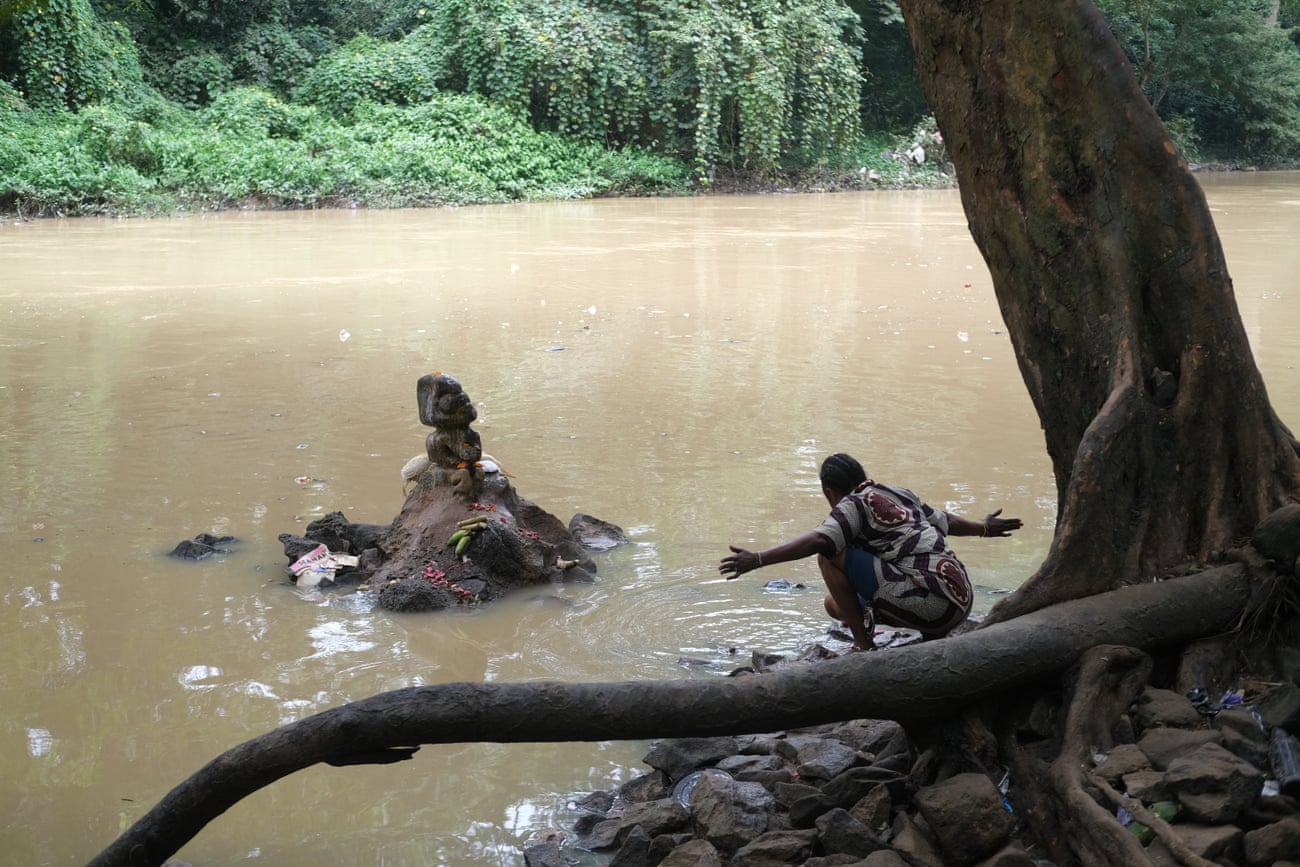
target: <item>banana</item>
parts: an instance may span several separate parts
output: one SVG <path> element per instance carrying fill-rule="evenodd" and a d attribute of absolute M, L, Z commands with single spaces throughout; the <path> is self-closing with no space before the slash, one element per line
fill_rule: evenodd
<path fill-rule="evenodd" d="M 459 540 L 456 546 L 455 552 L 458 556 L 462 554 L 472 538 L 472 534 L 468 534 Z"/>
<path fill-rule="evenodd" d="M 449 538 L 446 545 L 449 547 L 455 546 L 470 535 L 467 530 L 462 529 L 454 532 Z"/>
<path fill-rule="evenodd" d="M 486 523 L 489 518 L 485 515 L 479 515 L 459 521 L 457 524 L 458 527 L 463 529 L 476 528 Z"/>

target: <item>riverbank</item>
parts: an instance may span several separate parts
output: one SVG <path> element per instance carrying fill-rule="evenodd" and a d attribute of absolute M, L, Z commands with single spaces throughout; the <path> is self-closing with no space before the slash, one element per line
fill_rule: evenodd
<path fill-rule="evenodd" d="M 1202 686 L 1180 693 L 1154 676 L 1114 720 L 1071 706 L 1070 691 L 1048 691 L 1034 700 L 1007 696 L 1007 713 L 1026 712 L 1018 734 L 1043 764 L 1053 760 L 1059 722 L 1081 714 L 1109 736 L 1093 743 L 1077 774 L 1089 802 L 1079 816 L 1054 816 L 1029 776 L 1030 767 L 981 767 L 976 744 L 959 745 L 960 766 L 949 765 L 951 748 L 971 736 L 965 725 L 905 727 L 890 720 L 861 719 L 803 729 L 753 735 L 655 740 L 642 760 L 651 769 L 618 787 L 575 796 L 573 827 L 524 846 L 527 867 L 593 863 L 611 855 L 610 865 L 628 867 L 780 865 L 882 867 L 968 865 L 984 867 L 1048 867 L 1072 861 L 1071 848 L 1060 841 L 1085 830 L 1108 864 L 1144 855 L 1156 864 L 1213 862 L 1228 867 L 1275 867 L 1300 857 L 1300 779 L 1278 780 L 1278 755 L 1300 755 L 1300 746 L 1281 726 L 1294 721 L 1290 701 L 1276 685 L 1252 683 L 1213 697 Z M 762 676 L 769 669 L 816 665 L 820 659 L 838 655 L 830 646 L 796 660 L 758 659 L 732 676 Z M 1071 774 L 1062 768 L 1054 778 L 1062 788 Z M 1089 702 L 1085 689 L 1072 702 Z"/>
<path fill-rule="evenodd" d="M 531 845 L 523 851 L 528 867 L 587 862 L 592 854 L 612 853 L 611 865 L 778 865 L 883 867 L 965 865 L 1054 867 L 1065 854 L 1035 840 L 1027 818 L 1041 809 L 1030 792 L 1018 790 L 1010 769 L 964 769 L 936 783 L 923 781 L 935 759 L 895 722 L 858 720 L 813 729 L 734 737 L 654 741 L 644 760 L 652 769 L 615 789 L 591 793 L 574 801 L 579 815 L 570 832 Z M 1114 727 L 1132 733 L 1132 739 L 1095 750 L 1082 772 L 1095 793 L 1097 816 L 1114 834 L 1157 864 L 1212 862 L 1237 867 L 1269 867 L 1293 861 L 1300 847 L 1296 800 L 1280 790 L 1269 764 L 1269 743 L 1253 710 L 1239 703 L 1207 709 L 1174 692 L 1149 685 Z"/>
<path fill-rule="evenodd" d="M 139 106 L 91 106 L 75 112 L 0 111 L 0 220 L 13 221 L 73 216 L 154 217 L 230 211 L 419 208 L 621 197 L 684 196 L 712 193 L 894 189 L 951 186 L 954 181 L 941 148 L 919 128 L 907 137 L 881 133 L 865 137 L 826 165 L 760 171 L 694 164 L 689 157 L 626 146 L 617 148 L 533 128 L 523 117 L 470 95 L 444 94 L 413 106 L 372 105 L 337 119 L 247 90 L 235 90 L 201 111 L 189 112 L 161 101 Z"/>
<path fill-rule="evenodd" d="M 531 201 L 558 201 L 591 198 L 692 197 L 715 195 L 753 195 L 949 189 L 957 187 L 956 177 L 942 153 L 923 156 L 919 163 L 902 152 L 884 146 L 857 168 L 818 167 L 777 175 L 739 170 L 717 169 L 707 181 L 691 180 L 686 165 L 660 166 L 660 176 L 651 178 L 632 170 L 626 178 L 615 172 L 605 182 L 582 177 L 533 189 L 518 185 L 512 193 L 487 191 L 492 184 L 484 178 L 475 191 L 458 184 L 442 189 L 424 188 L 408 180 L 396 180 L 399 192 L 385 186 L 312 195 L 280 195 L 261 189 L 234 196 L 218 189 L 209 192 L 189 191 L 172 197 L 159 190 L 152 195 L 117 197 L 103 191 L 89 196 L 74 185 L 38 193 L 20 193 L 12 183 L 0 187 L 0 224 L 41 219 L 90 216 L 119 218 L 180 217 L 228 211 L 261 212 L 342 209 L 438 208 Z M 1262 166 L 1223 161 L 1191 165 L 1194 173 L 1254 172 L 1292 169 L 1298 166 Z"/>
<path fill-rule="evenodd" d="M 607 198 L 696 197 L 714 195 L 751 195 L 949 189 L 957 185 L 950 166 L 908 164 L 892 156 L 882 156 L 883 168 L 829 169 L 806 170 L 777 177 L 755 173 L 718 171 L 708 183 L 685 181 L 685 168 L 681 180 L 663 183 L 620 183 L 608 186 L 574 184 L 550 191 L 536 191 L 517 197 L 487 195 L 468 199 L 458 190 L 397 195 L 384 191 L 372 194 L 358 192 L 324 195 L 308 201 L 298 197 L 283 197 L 262 192 L 239 196 L 193 196 L 169 202 L 165 197 L 156 197 L 126 206 L 102 200 L 84 201 L 69 207 L 70 190 L 47 201 L 23 197 L 12 189 L 0 191 L 0 224 L 77 217 L 144 218 L 192 216 L 201 213 L 358 209 L 435 208 L 501 204 L 525 201 L 555 201 Z"/>

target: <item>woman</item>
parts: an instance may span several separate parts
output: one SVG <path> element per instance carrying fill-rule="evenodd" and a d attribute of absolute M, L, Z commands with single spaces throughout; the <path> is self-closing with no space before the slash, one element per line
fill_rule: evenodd
<path fill-rule="evenodd" d="M 932 508 L 907 489 L 886 486 L 869 479 L 859 461 L 842 452 L 826 458 L 819 470 L 823 493 L 833 510 L 819 527 L 777 547 L 755 552 L 729 545 L 732 555 L 722 559 L 719 571 L 729 580 L 763 566 L 816 556 L 829 592 L 824 602 L 827 613 L 851 629 L 855 651 L 873 648 L 873 621 L 918 630 L 926 640 L 943 636 L 962 622 L 970 612 L 974 594 L 964 567 L 946 543 L 949 535 L 1003 537 L 1023 526 L 1019 518 L 1001 518 L 999 509 L 978 522 Z"/>

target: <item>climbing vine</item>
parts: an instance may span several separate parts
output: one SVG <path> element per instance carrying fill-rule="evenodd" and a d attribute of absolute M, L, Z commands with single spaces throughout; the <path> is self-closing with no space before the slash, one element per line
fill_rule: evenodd
<path fill-rule="evenodd" d="M 589 141 L 617 146 L 634 144 L 690 157 L 702 179 L 720 162 L 759 171 L 776 170 L 785 159 L 807 165 L 854 146 L 859 135 L 862 32 L 857 15 L 841 0 L 612 0 L 597 5 L 589 0 L 450 0 L 414 11 L 417 26 L 401 42 L 427 61 L 439 89 L 475 92 L 528 114 L 535 126 Z M 373 52 L 392 50 L 372 43 Z"/>
<path fill-rule="evenodd" d="M 435 79 L 440 75 L 435 45 L 432 49 L 417 38 L 395 42 L 379 40 L 365 35 L 358 35 L 341 48 L 329 54 L 307 74 L 294 97 L 337 115 L 347 114 L 364 101 L 401 105 L 425 102 L 436 92 Z"/>
<path fill-rule="evenodd" d="M 139 85 L 141 78 L 138 54 L 127 28 L 118 22 L 103 21 L 96 16 L 87 0 L 12 0 L 0 7 L 0 14 L 16 44 L 16 82 L 30 106 L 45 108 L 77 108 L 94 102 L 116 99 Z"/>

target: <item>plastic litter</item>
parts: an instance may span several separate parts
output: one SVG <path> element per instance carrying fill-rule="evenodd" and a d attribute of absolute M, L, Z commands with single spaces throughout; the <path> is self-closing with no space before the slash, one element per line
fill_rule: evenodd
<path fill-rule="evenodd" d="M 332 580 L 338 569 L 345 567 L 355 567 L 359 561 L 358 556 L 332 552 L 323 543 L 295 561 L 289 568 L 296 580 L 297 586 L 301 589 L 315 588 L 324 580 Z"/>
<path fill-rule="evenodd" d="M 1187 691 L 1186 696 L 1198 713 L 1207 716 L 1213 716 L 1219 712 L 1221 708 L 1219 705 L 1210 701 L 1208 692 L 1204 687 L 1196 686 Z"/>
<path fill-rule="evenodd" d="M 1271 734 L 1269 754 L 1271 767 L 1278 783 L 1279 791 L 1291 797 L 1300 795 L 1300 744 L 1282 728 L 1274 726 Z"/>

